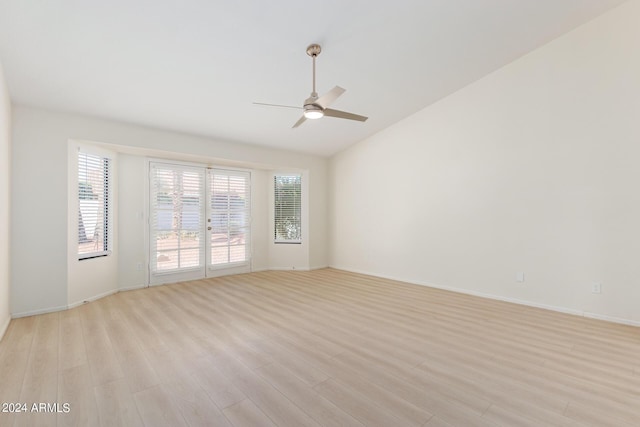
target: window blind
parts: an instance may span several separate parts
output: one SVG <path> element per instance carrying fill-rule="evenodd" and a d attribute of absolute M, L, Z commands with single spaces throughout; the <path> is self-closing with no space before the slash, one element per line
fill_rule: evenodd
<path fill-rule="evenodd" d="M 230 264 L 247 263 L 250 257 L 250 214 L 251 210 L 250 197 L 250 174 L 247 172 L 218 169 L 209 170 L 210 178 L 210 187 L 211 213 L 209 218 L 211 255 L 210 264 L 215 267 L 224 267 Z"/>
<path fill-rule="evenodd" d="M 274 224 L 274 241 L 277 243 L 301 243 L 301 175 L 276 175 L 274 178 L 274 203 L 275 207 Z"/>
<path fill-rule="evenodd" d="M 204 242 L 202 238 L 204 201 L 202 200 L 204 192 L 204 169 L 177 165 L 167 165 L 159 163 L 151 163 L 150 189 L 151 211 L 150 215 L 151 253 L 151 268 L 153 272 L 173 272 L 188 269 L 198 268 L 203 265 L 204 257 Z"/>
<path fill-rule="evenodd" d="M 85 259 L 108 255 L 109 251 L 110 221 L 110 166 L 111 162 L 109 158 L 78 151 L 78 259 Z"/>

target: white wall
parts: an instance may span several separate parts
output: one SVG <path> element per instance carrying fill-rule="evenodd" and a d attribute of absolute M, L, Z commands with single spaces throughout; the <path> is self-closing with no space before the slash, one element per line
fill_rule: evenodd
<path fill-rule="evenodd" d="M 145 200 L 145 173 L 147 169 L 145 157 L 120 153 L 118 157 L 118 230 L 118 275 L 117 289 L 130 289 L 144 287 L 147 283 L 147 248 L 145 244 L 147 237 L 145 230 L 147 228 Z"/>
<path fill-rule="evenodd" d="M 327 187 L 328 177 L 328 168 L 314 168 L 306 171 L 304 176 L 309 186 L 307 193 L 309 233 L 309 247 L 310 269 L 316 269 L 328 267 L 329 235 L 329 231 L 327 218 L 329 213 L 328 191 Z M 303 193 L 305 188 L 303 185 Z"/>
<path fill-rule="evenodd" d="M 9 94 L 5 82 L 2 66 L 0 63 L 0 341 L 10 321 L 10 234 L 10 215 L 9 211 L 10 199 L 10 166 L 11 126 L 11 104 Z"/>
<path fill-rule="evenodd" d="M 330 159 L 330 264 L 335 267 L 443 287 L 640 325 L 640 126 L 640 24 L 640 1 L 632 1 L 602 16 Z M 602 295 L 591 294 L 591 282 L 602 283 Z M 525 272 L 525 283 L 516 283 L 516 272 Z"/>
<path fill-rule="evenodd" d="M 269 187 L 269 172 L 264 170 L 256 170 L 254 169 L 251 174 L 252 183 L 251 188 L 251 209 L 252 213 L 251 224 L 252 231 L 251 236 L 252 247 L 251 264 L 252 271 L 260 271 L 269 269 L 269 252 L 273 244 L 269 237 L 269 195 L 268 191 Z M 326 192 L 326 183 L 323 183 L 325 187 Z"/>
<path fill-rule="evenodd" d="M 151 152 L 166 158 L 177 157 L 194 161 L 201 159 L 211 162 L 263 170 L 293 168 L 308 170 L 313 179 L 310 183 L 309 197 L 321 206 L 327 204 L 326 184 L 322 179 L 326 177 L 327 159 L 248 145 L 220 141 L 70 114 L 58 113 L 27 107 L 16 107 L 13 114 L 12 189 L 12 251 L 11 310 L 14 316 L 19 316 L 63 308 L 75 302 L 68 289 L 67 253 L 68 213 L 67 146 L 70 140 L 95 142 L 112 146 L 117 151 L 136 157 Z M 138 242 L 136 246 L 127 246 L 127 242 L 137 238 L 127 233 L 139 223 L 140 200 L 140 170 L 133 165 L 141 160 L 119 155 L 120 193 L 121 202 L 118 214 L 119 228 L 116 232 L 123 252 L 119 258 L 117 282 L 109 285 L 110 290 L 138 286 L 140 277 L 137 270 L 132 271 L 131 259 L 138 261 L 143 243 Z M 317 245 L 317 249 L 303 257 L 301 268 L 327 265 L 326 234 L 311 235 L 310 247 Z M 309 227 L 326 230 L 325 215 L 312 215 Z M 270 251 L 273 244 L 263 236 L 256 246 Z M 269 255 L 257 256 L 258 267 L 265 264 Z M 258 188 L 258 196 L 264 199 L 266 190 Z M 137 205 L 124 205 L 133 200 L 137 201 Z"/>

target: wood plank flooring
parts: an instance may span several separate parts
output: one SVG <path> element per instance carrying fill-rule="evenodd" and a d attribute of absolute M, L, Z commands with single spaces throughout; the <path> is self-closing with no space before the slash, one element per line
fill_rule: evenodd
<path fill-rule="evenodd" d="M 386 426 L 614 426 L 640 426 L 640 329 L 329 269 L 308 272 L 263 272 L 196 281 L 120 293 L 67 311 L 13 320 L 0 346 L 0 403 L 27 403 L 27 413 L 0 413 L 0 426 Z M 59 404 L 43 412 L 30 412 L 33 403 Z M 62 404 L 69 403 L 70 411 L 65 413 Z"/>

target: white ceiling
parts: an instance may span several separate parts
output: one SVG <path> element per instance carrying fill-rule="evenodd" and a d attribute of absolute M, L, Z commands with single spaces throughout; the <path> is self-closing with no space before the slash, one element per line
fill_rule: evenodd
<path fill-rule="evenodd" d="M 13 103 L 85 114 L 227 140 L 256 144 L 328 156 L 394 123 L 611 8 L 623 2 L 619 0 L 324 0 L 315 2 L 296 0 L 178 0 L 0 0 L 0 55 Z M 317 62 L 318 93 L 322 94 L 338 84 L 348 90 L 332 107 L 370 117 L 365 123 L 329 118 L 307 122 L 297 129 L 290 129 L 301 114 L 297 110 L 254 106 L 253 101 L 300 106 L 311 90 L 311 60 L 305 52 L 308 43 L 320 43 L 324 49 Z"/>

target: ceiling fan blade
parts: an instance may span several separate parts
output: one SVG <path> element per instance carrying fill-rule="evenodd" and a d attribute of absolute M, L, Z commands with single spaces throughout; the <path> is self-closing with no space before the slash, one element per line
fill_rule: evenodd
<path fill-rule="evenodd" d="M 324 109 L 326 108 L 335 101 L 338 97 L 342 95 L 346 90 L 338 86 L 336 86 L 328 92 L 320 97 L 314 102 L 319 105 Z"/>
<path fill-rule="evenodd" d="M 369 118 L 367 117 L 342 111 L 331 109 L 326 108 L 324 111 L 324 115 L 326 116 L 346 119 L 359 121 L 364 122 Z"/>
<path fill-rule="evenodd" d="M 258 105 L 274 107 L 281 107 L 285 108 L 302 109 L 302 107 L 292 106 L 276 104 L 262 103 L 257 102 L 253 102 L 254 105 Z"/>
<path fill-rule="evenodd" d="M 300 126 L 305 120 L 306 122 L 306 117 L 303 115 L 293 126 L 292 128 L 296 128 Z"/>

